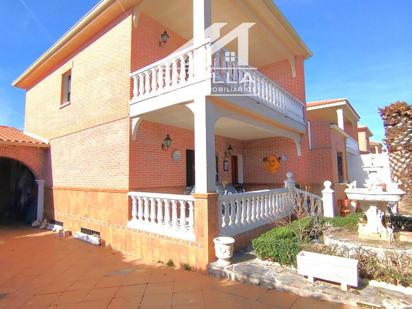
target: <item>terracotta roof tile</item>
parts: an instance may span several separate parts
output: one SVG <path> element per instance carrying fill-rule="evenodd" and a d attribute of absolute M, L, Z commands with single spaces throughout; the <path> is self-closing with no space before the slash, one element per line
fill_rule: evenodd
<path fill-rule="evenodd" d="M 0 124 L 0 143 L 4 142 L 11 143 L 32 144 L 30 145 L 46 146 L 47 144 L 43 142 L 29 136 L 25 134 L 16 128 L 7 126 L 1 126 Z"/>
<path fill-rule="evenodd" d="M 326 105 L 340 102 L 344 101 L 348 101 L 348 99 L 344 98 L 338 98 L 334 99 L 330 99 L 315 101 L 307 102 L 307 106 L 310 107 Z"/>

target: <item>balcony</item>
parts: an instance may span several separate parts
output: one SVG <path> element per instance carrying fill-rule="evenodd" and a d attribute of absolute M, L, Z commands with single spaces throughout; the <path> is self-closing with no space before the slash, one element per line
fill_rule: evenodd
<path fill-rule="evenodd" d="M 130 74 L 133 81 L 133 96 L 131 100 L 131 110 L 135 109 L 142 113 L 166 107 L 165 104 L 171 105 L 186 102 L 192 100 L 195 93 L 201 92 L 208 96 L 216 96 L 229 101 L 236 101 L 241 97 L 250 99 L 244 108 L 253 109 L 256 103 L 264 106 L 271 111 L 278 113 L 285 126 L 291 119 L 300 126 L 305 125 L 304 112 L 304 104 L 283 89 L 277 84 L 256 69 L 249 66 L 239 65 L 237 59 L 233 58 L 228 61 L 224 50 L 212 51 L 212 43 L 208 42 L 199 46 L 191 47 L 178 51 L 163 59 Z M 263 110 L 264 117 L 268 114 Z M 146 105 L 144 109 L 142 103 Z M 133 116 L 137 115 L 135 111 Z"/>
<path fill-rule="evenodd" d="M 357 141 L 351 137 L 347 137 L 346 140 L 346 148 L 348 153 L 355 155 L 359 155 L 359 145 Z"/>

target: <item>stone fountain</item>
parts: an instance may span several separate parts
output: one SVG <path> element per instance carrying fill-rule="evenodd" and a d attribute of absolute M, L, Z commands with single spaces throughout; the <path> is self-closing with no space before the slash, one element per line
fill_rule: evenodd
<path fill-rule="evenodd" d="M 393 241 L 393 233 L 392 229 L 383 225 L 384 212 L 377 206 L 381 205 L 390 206 L 393 213 L 397 215 L 397 204 L 402 198 L 405 192 L 399 189 L 396 183 L 392 183 L 383 185 L 381 179 L 379 179 L 378 171 L 379 167 L 372 166 L 364 166 L 364 170 L 368 173 L 368 177 L 365 183 L 365 187 L 359 188 L 356 185 L 356 181 L 350 184 L 345 191 L 346 195 L 351 201 L 351 211 L 356 211 L 357 201 L 363 201 L 368 202 L 369 209 L 365 213 L 367 217 L 367 223 L 359 223 L 358 230 L 358 234 L 360 238 L 389 240 L 389 241 Z"/>

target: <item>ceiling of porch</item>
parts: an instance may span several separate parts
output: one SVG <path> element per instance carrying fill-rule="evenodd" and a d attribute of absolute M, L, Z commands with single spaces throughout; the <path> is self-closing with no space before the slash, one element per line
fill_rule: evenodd
<path fill-rule="evenodd" d="M 223 22 L 228 24 L 222 28 L 221 34 L 225 35 L 243 22 L 252 22 L 256 23 L 249 31 L 249 63 L 255 67 L 259 67 L 285 59 L 292 55 L 304 54 L 305 58 L 310 56 L 310 52 L 301 46 L 298 46 L 304 42 L 297 42 L 296 37 L 284 27 L 286 20 L 274 16 L 263 1 L 223 0 L 212 0 L 212 23 L 219 22 Z M 177 0 L 165 2 L 164 0 L 143 1 L 141 8 L 143 12 L 180 35 L 187 40 L 190 40 L 193 36 L 192 26 L 193 22 L 192 4 L 193 0 Z M 236 52 L 237 49 L 237 39 L 229 44 L 225 47 Z"/>
<path fill-rule="evenodd" d="M 272 137 L 275 136 L 273 132 L 255 126 L 241 121 L 226 117 L 222 117 L 215 123 L 215 134 L 221 136 L 227 137 L 239 140 L 249 140 Z M 194 128 L 194 119 L 192 111 L 183 105 L 174 105 L 174 106 L 156 111 L 146 114 L 142 117 L 145 120 L 186 129 L 193 130 Z"/>

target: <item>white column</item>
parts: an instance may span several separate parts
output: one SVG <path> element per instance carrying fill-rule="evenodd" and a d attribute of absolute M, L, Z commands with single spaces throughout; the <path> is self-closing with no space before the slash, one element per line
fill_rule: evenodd
<path fill-rule="evenodd" d="M 207 102 L 206 96 L 200 94 L 195 96 L 193 108 L 194 116 L 195 153 L 195 187 L 196 193 L 202 193 L 215 192 L 216 184 L 215 140 L 214 129 L 215 117 L 213 107 L 213 103 Z"/>
<path fill-rule="evenodd" d="M 35 180 L 37 184 L 37 215 L 36 219 L 32 224 L 32 226 L 39 226 L 41 223 L 43 219 L 44 213 L 44 188 L 45 180 Z"/>
<path fill-rule="evenodd" d="M 193 42 L 194 46 L 198 46 L 204 43 L 206 39 L 206 35 L 205 30 L 210 26 L 211 22 L 211 0 L 193 0 Z M 206 52 L 205 48 L 199 48 L 194 51 L 194 73 L 195 79 L 203 79 L 206 72 L 207 63 L 206 58 Z"/>
<path fill-rule="evenodd" d="M 340 129 L 344 130 L 344 122 L 343 109 L 338 109 L 336 110 L 337 116 L 338 126 Z"/>
<path fill-rule="evenodd" d="M 193 0 L 193 44 L 196 46 L 203 43 L 206 38 L 205 30 L 210 26 L 211 22 L 211 0 Z"/>
<path fill-rule="evenodd" d="M 332 183 L 328 180 L 324 182 L 324 187 L 325 187 L 322 191 L 322 195 L 323 207 L 324 217 L 334 217 L 335 215 L 334 200 L 334 191 L 331 187 Z"/>

